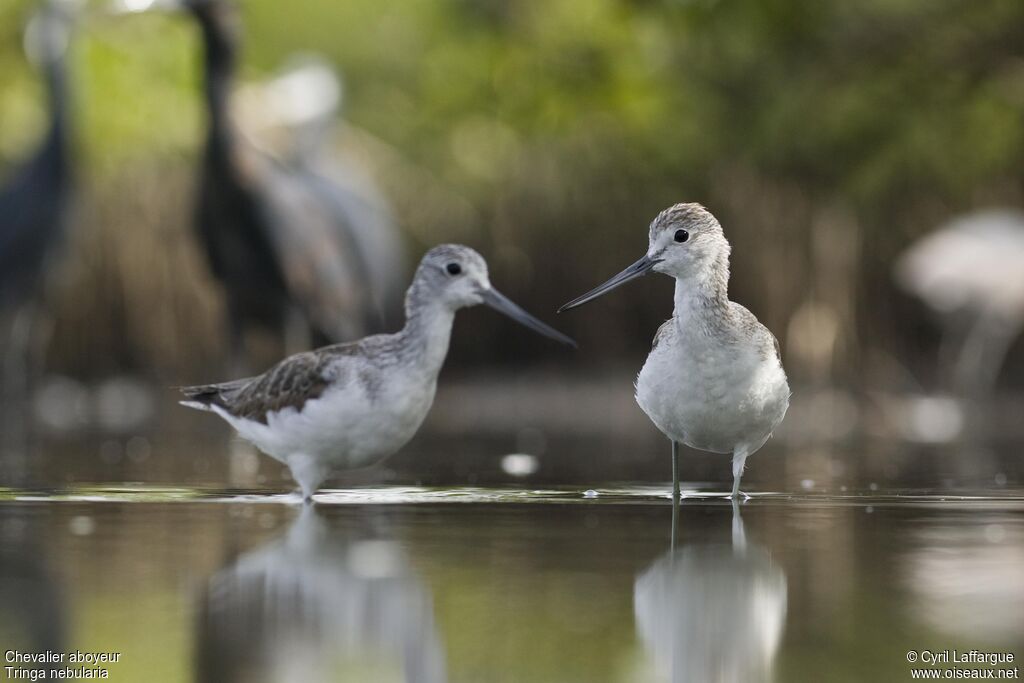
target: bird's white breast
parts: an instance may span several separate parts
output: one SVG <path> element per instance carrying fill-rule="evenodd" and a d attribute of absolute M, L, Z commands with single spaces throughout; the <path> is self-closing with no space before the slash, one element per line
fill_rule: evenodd
<path fill-rule="evenodd" d="M 784 371 L 773 353 L 766 354 L 756 347 L 702 333 L 681 333 L 674 322 L 662 335 L 639 374 L 636 386 L 636 398 L 640 406 L 660 430 L 672 439 L 698 449 L 722 453 L 731 453 L 741 446 L 752 452 L 761 446 L 782 419 L 788 406 L 789 392 Z"/>

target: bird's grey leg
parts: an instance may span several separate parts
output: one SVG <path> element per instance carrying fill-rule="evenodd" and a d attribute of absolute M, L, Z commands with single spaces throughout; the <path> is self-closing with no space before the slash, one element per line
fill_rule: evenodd
<path fill-rule="evenodd" d="M 680 497 L 679 459 L 679 451 L 678 442 L 672 439 L 671 444 L 672 472 L 673 478 L 673 499 L 674 503 L 677 503 Z"/>
<path fill-rule="evenodd" d="M 315 459 L 303 454 L 295 454 L 287 459 L 287 463 L 294 479 L 299 484 L 302 494 L 304 504 L 312 504 L 313 496 L 320 486 L 324 478 L 324 471 L 317 463 Z"/>
<path fill-rule="evenodd" d="M 731 498 L 736 499 L 742 495 L 745 499 L 750 497 L 746 494 L 741 492 L 739 489 L 740 482 L 745 465 L 745 461 L 749 455 L 748 450 L 744 445 L 734 450 L 733 459 L 733 469 L 734 481 L 731 496 Z"/>

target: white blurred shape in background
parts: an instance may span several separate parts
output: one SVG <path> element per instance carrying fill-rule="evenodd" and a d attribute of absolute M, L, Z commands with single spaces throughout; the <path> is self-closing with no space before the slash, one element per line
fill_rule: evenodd
<path fill-rule="evenodd" d="M 944 356 L 951 359 L 953 385 L 957 392 L 969 396 L 986 395 L 993 389 L 1008 350 L 1024 324 L 1024 212 L 1006 209 L 989 209 L 958 217 L 912 244 L 898 260 L 894 269 L 897 283 L 945 319 Z"/>

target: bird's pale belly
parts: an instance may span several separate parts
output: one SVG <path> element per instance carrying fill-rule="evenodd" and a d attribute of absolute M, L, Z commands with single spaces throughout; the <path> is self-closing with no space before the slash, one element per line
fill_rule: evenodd
<path fill-rule="evenodd" d="M 413 437 L 425 417 L 433 400 L 434 384 L 427 387 L 410 388 L 394 395 L 371 397 L 363 395 L 355 396 L 349 391 L 333 395 L 329 392 L 319 399 L 308 401 L 300 412 L 290 409 L 269 416 L 267 428 L 263 425 L 251 423 L 244 428 L 236 425 L 242 435 L 255 443 L 261 450 L 283 462 L 297 454 L 309 456 L 331 469 L 348 469 L 369 466 L 396 452 Z"/>
<path fill-rule="evenodd" d="M 743 359 L 727 362 L 713 355 L 693 362 L 656 349 L 651 355 L 638 376 L 636 394 L 638 404 L 659 429 L 672 439 L 697 449 L 720 453 L 732 453 L 738 448 L 746 448 L 750 453 L 760 447 L 782 420 L 788 407 L 789 391 L 784 372 L 775 360 Z"/>

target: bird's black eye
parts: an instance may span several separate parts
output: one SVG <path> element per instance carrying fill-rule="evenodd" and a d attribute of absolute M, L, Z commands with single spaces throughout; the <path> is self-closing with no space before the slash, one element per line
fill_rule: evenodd
<path fill-rule="evenodd" d="M 674 240 L 678 243 L 682 243 L 686 242 L 689 238 L 689 234 L 687 230 L 683 229 L 680 229 L 675 232 L 674 236 Z"/>
<path fill-rule="evenodd" d="M 460 274 L 462 271 L 462 267 L 457 263 L 454 262 L 447 264 L 446 269 L 449 274 L 454 276 Z"/>

